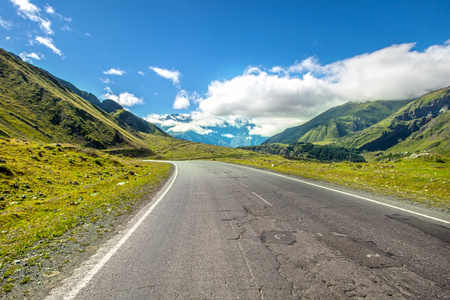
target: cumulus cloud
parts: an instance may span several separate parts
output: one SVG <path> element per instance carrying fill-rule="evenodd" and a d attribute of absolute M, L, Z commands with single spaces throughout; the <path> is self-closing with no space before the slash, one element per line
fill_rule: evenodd
<path fill-rule="evenodd" d="M 211 82 L 204 97 L 197 99 L 198 106 L 196 113 L 209 120 L 220 118 L 249 120 L 254 124 L 251 133 L 266 136 L 270 136 L 288 127 L 299 125 L 329 108 L 350 101 L 385 100 L 396 100 L 416 98 L 430 91 L 449 86 L 450 82 L 450 41 L 442 45 L 434 45 L 422 51 L 414 51 L 415 43 L 395 45 L 370 53 L 360 55 L 326 65 L 321 65 L 317 57 L 311 57 L 287 67 L 276 66 L 267 71 L 258 67 L 249 67 L 242 74 L 231 79 Z"/>
<path fill-rule="evenodd" d="M 173 106 L 174 109 L 188 109 L 190 105 L 191 102 L 196 103 L 198 103 L 201 99 L 198 93 L 194 92 L 195 93 L 189 93 L 189 92 L 185 90 L 181 90 L 177 93 Z"/>
<path fill-rule="evenodd" d="M 64 55 L 63 54 L 62 51 L 55 46 L 52 39 L 49 37 L 47 37 L 37 36 L 35 39 L 37 42 L 49 48 L 56 54 L 60 56 Z"/>
<path fill-rule="evenodd" d="M 32 60 L 40 60 L 44 57 L 39 55 L 33 52 L 29 53 L 23 52 L 18 55 L 25 61 L 31 63 L 34 61 Z"/>
<path fill-rule="evenodd" d="M 185 90 L 182 90 L 178 92 L 175 100 L 173 106 L 174 109 L 185 109 L 189 108 L 190 104 L 189 96 Z"/>
<path fill-rule="evenodd" d="M 127 72 L 118 68 L 116 69 L 117 68 L 112 68 L 108 70 L 102 72 L 106 75 L 116 75 L 121 76 L 125 74 Z"/>
<path fill-rule="evenodd" d="M 180 71 L 164 69 L 156 67 L 148 67 L 160 76 L 164 78 L 172 81 L 174 85 L 178 86 L 181 75 Z"/>
<path fill-rule="evenodd" d="M 37 22 L 44 33 L 51 35 L 54 33 L 51 27 L 51 22 L 47 19 L 42 18 L 40 13 L 41 9 L 32 3 L 28 0 L 11 0 L 11 1 L 15 7 L 16 5 L 19 15 L 26 19 L 28 19 L 34 22 Z"/>
<path fill-rule="evenodd" d="M 125 107 L 130 107 L 135 105 L 142 104 L 144 103 L 142 98 L 137 98 L 134 94 L 126 92 L 120 93 L 119 95 L 115 95 L 112 91 L 110 87 L 105 87 L 106 93 L 102 95 L 102 99 L 109 99 L 113 100 L 121 105 Z"/>

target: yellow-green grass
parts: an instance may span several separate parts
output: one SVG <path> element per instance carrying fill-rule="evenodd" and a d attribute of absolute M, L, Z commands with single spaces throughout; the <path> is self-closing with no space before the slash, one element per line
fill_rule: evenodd
<path fill-rule="evenodd" d="M 415 158 L 404 158 L 391 161 L 360 163 L 343 162 L 339 163 L 324 163 L 309 161 L 298 161 L 288 160 L 280 156 L 262 155 L 249 158 L 222 158 L 218 160 L 234 163 L 248 165 L 313 179 L 325 181 L 345 186 L 354 189 L 362 190 L 420 204 L 449 212 L 450 208 L 450 160 L 446 158 L 426 155 Z"/>
<path fill-rule="evenodd" d="M 164 137 L 148 134 L 143 137 L 149 146 L 157 155 L 153 158 L 168 160 L 179 160 L 210 159 L 228 157 L 239 157 L 243 155 L 252 155 L 256 152 L 239 149 L 205 144 L 183 140 L 170 137 Z"/>
<path fill-rule="evenodd" d="M 90 149 L 82 149 L 68 145 L 50 144 L 46 145 L 28 141 L 0 139 L 0 282 L 7 287 L 12 284 L 8 278 L 14 270 L 10 262 L 25 255 L 29 251 L 43 247 L 53 239 L 62 235 L 69 230 L 85 223 L 94 222 L 106 214 L 118 215 L 125 212 L 169 175 L 171 167 L 169 164 L 145 162 L 138 160 L 113 156 Z"/>

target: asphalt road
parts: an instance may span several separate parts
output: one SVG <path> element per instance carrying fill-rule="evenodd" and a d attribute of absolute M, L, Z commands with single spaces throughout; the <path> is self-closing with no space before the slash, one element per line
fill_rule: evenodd
<path fill-rule="evenodd" d="M 356 297 L 375 299 L 421 298 L 425 299 L 450 298 L 450 215 L 425 210 L 398 204 L 371 196 L 357 194 L 328 185 L 321 186 L 316 182 L 303 182 L 284 176 L 249 168 L 216 162 L 191 161 L 187 162 L 175 162 L 176 172 L 161 195 L 135 217 L 123 234 L 112 240 L 60 287 L 54 290 L 48 299 L 133 299 L 294 299 L 302 298 L 329 299 Z"/>

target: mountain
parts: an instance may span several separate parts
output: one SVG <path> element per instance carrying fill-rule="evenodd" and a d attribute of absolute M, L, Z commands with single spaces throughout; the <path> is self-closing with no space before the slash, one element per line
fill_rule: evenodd
<path fill-rule="evenodd" d="M 47 73 L 51 76 L 56 80 L 62 85 L 68 88 L 75 93 L 84 99 L 98 106 L 101 106 L 102 102 L 94 95 L 91 93 L 83 91 L 74 86 L 73 84 L 62 79 L 56 77 L 49 73 Z"/>
<path fill-rule="evenodd" d="M 152 123 L 148 122 L 141 118 L 122 108 L 123 109 L 117 109 L 111 112 L 112 116 L 123 126 L 126 125 L 139 132 L 148 133 L 152 134 L 167 135 L 164 131 Z M 111 101 L 115 102 L 112 99 Z"/>
<path fill-rule="evenodd" d="M 57 77 L 47 72 L 49 76 L 53 77 L 57 81 L 62 85 L 66 87 L 72 91 L 79 96 L 104 110 L 105 111 L 110 114 L 113 113 L 113 117 L 119 121 L 129 126 L 133 129 L 137 131 L 154 134 L 165 134 L 163 130 L 162 130 L 155 125 L 127 111 L 119 104 L 113 100 L 107 99 L 101 101 L 93 94 L 79 89 L 71 83 Z"/>
<path fill-rule="evenodd" d="M 445 155 L 450 155 L 450 86 L 423 96 L 414 100 L 400 101 L 377 101 L 361 103 L 350 102 L 330 109 L 302 125 L 288 129 L 266 140 L 262 145 L 267 145 L 275 143 L 290 144 L 299 143 L 331 143 L 337 146 L 357 149 L 361 151 L 383 151 L 412 152 L 430 150 Z"/>
<path fill-rule="evenodd" d="M 140 148 L 150 150 L 148 145 L 143 141 L 141 134 L 150 134 L 162 136 L 167 136 L 163 131 L 154 125 L 131 114 L 120 107 L 120 111 L 115 110 L 110 114 L 102 108 L 103 104 L 94 95 L 80 90 L 71 84 L 52 75 L 48 72 L 23 61 L 17 57 L 0 48 L 0 136 L 12 138 L 23 138 L 46 142 L 69 143 L 101 149 L 116 148 Z M 111 106 L 110 100 L 104 106 Z"/>
<path fill-rule="evenodd" d="M 383 150 L 409 151 L 432 150 L 446 155 L 450 155 L 450 118 L 449 114 L 450 100 L 450 86 L 423 96 L 411 102 L 390 116 L 371 127 L 359 132 L 347 135 L 337 143 L 342 146 L 358 148 L 362 150 L 373 151 Z"/>
<path fill-rule="evenodd" d="M 196 128 L 188 130 L 178 131 L 174 130 L 174 126 L 181 127 L 188 126 L 193 121 L 190 115 L 172 114 L 163 117 L 157 120 L 158 121 L 152 120 L 172 136 L 178 138 L 195 142 L 228 147 L 237 147 L 258 145 L 267 138 L 257 135 L 251 135 L 250 132 L 254 125 L 244 121 L 238 122 L 235 124 L 230 124 L 225 122 L 220 126 L 196 126 Z"/>
<path fill-rule="evenodd" d="M 411 101 L 409 100 L 405 101 L 388 101 L 354 102 L 348 102 L 342 105 L 332 108 L 303 124 L 295 127 L 289 128 L 278 134 L 266 140 L 261 144 L 268 144 L 277 143 L 290 144 L 298 142 L 310 143 L 333 142 L 351 133 L 360 131 L 373 125 L 384 119 Z"/>

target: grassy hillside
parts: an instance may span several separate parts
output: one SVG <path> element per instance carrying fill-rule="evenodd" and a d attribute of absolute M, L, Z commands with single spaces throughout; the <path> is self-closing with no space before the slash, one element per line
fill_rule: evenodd
<path fill-rule="evenodd" d="M 131 210 L 134 205 L 148 198 L 148 194 L 168 176 L 171 168 L 168 164 L 144 162 L 137 160 L 108 155 L 100 151 L 66 144 L 45 144 L 28 141 L 0 138 L 0 278 L 0 298 L 4 297 L 6 293 L 19 286 L 27 290 L 26 285 L 38 286 L 39 282 L 45 282 L 47 274 L 60 271 L 73 257 L 64 258 L 61 265 L 57 264 L 54 255 L 64 255 L 68 243 L 81 251 L 90 245 L 81 240 L 81 233 L 91 226 L 97 239 L 112 228 L 107 222 L 107 227 L 96 225 L 97 221 L 107 218 L 111 223 L 119 216 Z M 27 269 L 42 275 L 30 277 Z"/>
<path fill-rule="evenodd" d="M 406 151 L 432 150 L 439 153 L 445 154 L 449 154 L 448 143 L 449 132 L 448 119 L 448 109 L 450 106 L 450 88 L 445 88 L 423 96 L 411 102 L 392 115 L 376 124 L 360 132 L 350 134 L 340 140 L 338 144 L 348 147 L 352 147 L 369 151 L 387 150 L 392 147 L 393 150 Z"/>
<path fill-rule="evenodd" d="M 63 85 L 47 72 L 22 61 L 0 48 L 0 135 L 13 138 L 22 138 L 46 142 L 64 142 L 101 149 L 120 147 L 149 148 L 135 132 L 131 132 L 128 127 L 122 126 L 119 122 L 97 106 L 82 98 L 71 90 Z M 153 133 L 166 135 L 159 131 Z"/>
<path fill-rule="evenodd" d="M 349 102 L 337 107 L 332 108 L 328 110 L 302 125 L 290 128 L 266 140 L 263 144 L 277 143 L 290 144 L 298 142 L 313 143 L 333 142 L 340 138 L 345 136 L 350 133 L 360 131 L 377 123 L 390 115 L 411 101 L 372 101 L 363 103 L 353 102 Z"/>
<path fill-rule="evenodd" d="M 388 150 L 392 152 L 406 152 L 404 151 L 412 152 L 432 150 L 448 157 L 450 157 L 450 111 L 441 114 L 422 127 L 416 132 Z"/>

